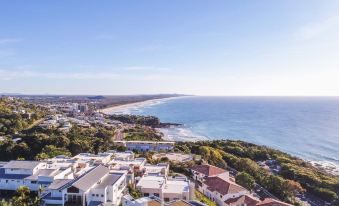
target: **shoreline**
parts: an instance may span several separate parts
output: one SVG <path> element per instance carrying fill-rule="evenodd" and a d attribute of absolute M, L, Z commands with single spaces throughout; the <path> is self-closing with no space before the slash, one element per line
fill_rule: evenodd
<path fill-rule="evenodd" d="M 106 114 L 116 114 L 114 113 L 122 114 L 129 110 L 144 107 L 155 104 L 172 99 L 181 98 L 184 96 L 179 96 L 177 97 L 169 97 L 152 99 L 130 103 L 124 103 L 117 105 L 116 105 L 101 109 L 99 109 L 96 111 Z"/>
<path fill-rule="evenodd" d="M 157 130 L 163 133 L 162 139 L 165 141 L 184 142 L 190 142 L 205 141 L 214 140 L 207 137 L 196 134 L 184 125 L 180 126 L 176 126 L 165 128 L 158 128 Z M 107 114 L 128 114 L 132 113 L 131 111 L 141 108 L 156 104 L 160 104 L 165 101 L 178 98 L 182 98 L 185 96 L 180 96 L 178 97 L 172 97 L 152 99 L 138 102 L 128 103 L 113 106 L 98 110 L 100 112 Z M 334 175 L 339 175 L 339 168 L 337 164 L 331 162 L 319 160 L 310 159 L 294 154 L 286 153 L 297 157 L 311 164 L 315 167 L 328 173 Z M 267 146 L 271 148 L 275 148 L 267 145 L 261 145 L 263 146 Z M 280 152 L 284 150 L 278 149 Z M 257 144 L 256 142 L 252 144 Z M 245 140 L 240 140 L 243 141 Z"/>

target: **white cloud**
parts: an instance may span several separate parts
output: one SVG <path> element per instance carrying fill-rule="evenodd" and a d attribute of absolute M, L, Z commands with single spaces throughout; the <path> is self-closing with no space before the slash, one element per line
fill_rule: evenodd
<path fill-rule="evenodd" d="M 0 44 L 4 44 L 11 43 L 21 42 L 23 40 L 19 38 L 0 38 Z"/>
<path fill-rule="evenodd" d="M 80 80 L 115 80 L 119 79 L 134 80 L 158 80 L 165 79 L 170 77 L 167 72 L 165 76 L 156 72 L 172 71 L 168 68 L 156 67 L 145 67 L 139 66 L 129 67 L 111 70 L 99 72 L 95 71 L 90 71 L 64 72 L 37 71 L 32 69 L 32 66 L 23 66 L 21 67 L 17 67 L 13 69 L 0 69 L 0 80 L 30 79 L 35 78 L 51 79 Z M 144 71 L 151 72 L 151 74 L 141 74 L 137 71 Z"/>
<path fill-rule="evenodd" d="M 171 71 L 171 69 L 170 68 L 160 67 L 152 67 L 136 66 L 133 66 L 129 67 L 123 68 L 123 70 L 128 71 L 150 71 L 154 72 L 159 71 L 159 72 L 166 71 Z"/>
<path fill-rule="evenodd" d="M 327 18 L 321 21 L 310 23 L 300 28 L 296 33 L 296 35 L 297 39 L 306 40 L 310 40 L 317 37 L 321 35 L 329 32 L 334 29 L 336 29 L 337 32 L 339 28 L 339 15 L 338 15 Z"/>
<path fill-rule="evenodd" d="M 16 69 L 14 70 L 0 70 L 0 79 L 3 80 L 25 79 L 31 78 L 35 78 L 56 79 L 65 79 L 84 80 L 104 80 L 115 79 L 119 77 L 119 75 L 115 73 L 111 72 L 42 72 L 34 71 L 32 70 Z"/>

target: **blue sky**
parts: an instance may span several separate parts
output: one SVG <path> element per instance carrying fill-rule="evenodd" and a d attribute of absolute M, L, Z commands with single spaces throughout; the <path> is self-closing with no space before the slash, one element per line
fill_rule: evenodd
<path fill-rule="evenodd" d="M 0 92 L 15 92 L 33 94 L 128 94 L 179 93 L 202 95 L 339 95 L 339 0 L 282 0 L 278 1 L 264 0 L 205 1 L 197 0 L 138 0 L 104 1 L 70 0 L 49 1 L 29 0 L 23 1 L 5 0 L 0 3 Z"/>

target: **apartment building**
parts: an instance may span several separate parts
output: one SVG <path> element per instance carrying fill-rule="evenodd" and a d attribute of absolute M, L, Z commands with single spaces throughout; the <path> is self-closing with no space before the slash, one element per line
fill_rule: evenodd
<path fill-rule="evenodd" d="M 71 168 L 64 168 L 60 167 L 48 168 L 46 162 L 30 161 L 10 161 L 3 166 L 0 170 L 0 190 L 6 190 L 13 191 L 17 190 L 17 188 L 21 186 L 25 186 L 29 187 L 31 191 L 38 191 L 40 187 L 44 188 L 50 185 L 54 180 L 58 179 L 62 179 L 64 178 L 69 179 L 73 178 L 73 174 Z"/>
<path fill-rule="evenodd" d="M 192 195 L 189 190 L 195 186 L 189 184 L 191 183 L 189 181 L 186 177 L 182 177 L 170 178 L 165 176 L 153 175 L 144 175 L 137 183 L 136 187 L 145 197 L 149 197 L 154 196 L 160 199 L 161 201 L 166 202 L 177 200 L 187 200 L 191 199 Z"/>
<path fill-rule="evenodd" d="M 120 145 L 125 147 L 129 150 L 134 151 L 132 150 L 141 151 L 166 151 L 173 150 L 175 143 L 176 142 L 156 141 L 116 141 L 114 142 L 116 145 Z"/>
<path fill-rule="evenodd" d="M 144 165 L 143 170 L 142 170 L 144 175 L 152 175 L 163 176 L 167 177 L 167 176 L 169 172 L 169 164 L 167 163 L 159 163 L 156 165 L 148 164 Z"/>
<path fill-rule="evenodd" d="M 126 173 L 111 173 L 108 167 L 102 165 L 98 165 L 81 176 L 71 181 L 66 180 L 62 180 L 56 181 L 47 188 L 47 193 L 41 198 L 45 206 L 54 205 L 71 205 L 84 206 L 107 205 L 112 206 L 119 205 L 124 191 L 126 187 Z"/>

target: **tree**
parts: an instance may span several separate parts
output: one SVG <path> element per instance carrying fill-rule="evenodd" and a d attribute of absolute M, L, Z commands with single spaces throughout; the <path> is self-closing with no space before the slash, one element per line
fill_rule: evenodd
<path fill-rule="evenodd" d="M 0 206 L 13 206 L 13 204 L 12 203 L 8 201 L 3 200 L 1 201 L 0 202 Z"/>
<path fill-rule="evenodd" d="M 127 150 L 127 148 L 126 147 L 121 145 L 122 146 L 118 146 L 117 149 L 118 152 L 123 152 Z"/>
<path fill-rule="evenodd" d="M 135 189 L 132 185 L 128 185 L 128 190 L 130 195 L 135 199 L 141 198 L 142 196 L 141 192 Z"/>
<path fill-rule="evenodd" d="M 250 190 L 252 190 L 255 184 L 255 180 L 252 176 L 245 172 L 241 172 L 236 175 L 236 183 L 237 183 L 242 186 Z"/>
<path fill-rule="evenodd" d="M 30 189 L 26 186 L 21 186 L 17 189 L 16 194 L 13 198 L 13 200 L 14 206 L 28 206 L 31 200 L 29 194 L 30 196 Z"/>

